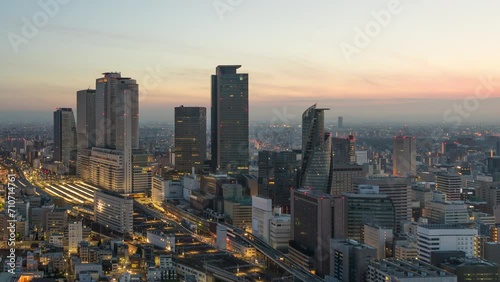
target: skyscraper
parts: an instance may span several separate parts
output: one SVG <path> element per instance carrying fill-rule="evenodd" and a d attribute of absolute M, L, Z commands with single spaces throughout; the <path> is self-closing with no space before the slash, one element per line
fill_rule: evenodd
<path fill-rule="evenodd" d="M 300 165 L 300 161 L 299 158 L 300 152 L 294 151 L 283 151 L 279 152 L 269 151 L 260 151 L 258 164 L 259 168 L 258 175 L 258 191 L 259 195 L 271 198 L 273 207 L 281 207 L 285 213 L 290 213 L 290 190 L 298 188 L 297 177 L 298 177 L 297 172 Z"/>
<path fill-rule="evenodd" d="M 96 90 L 88 89 L 84 90 L 77 91 L 77 147 L 78 151 L 85 149 L 91 149 L 95 144 L 95 134 L 96 126 L 95 122 L 96 118 L 95 108 Z"/>
<path fill-rule="evenodd" d="M 203 169 L 203 163 L 206 158 L 206 108 L 202 107 L 187 107 L 181 106 L 175 108 L 175 166 L 176 170 L 186 172 L 191 172 L 191 167 L 195 168 L 196 173 L 201 173 Z"/>
<path fill-rule="evenodd" d="M 338 118 L 338 128 L 341 129 L 343 128 L 343 118 L 344 117 L 340 116 Z"/>
<path fill-rule="evenodd" d="M 130 127 L 130 131 L 128 135 L 131 139 L 130 143 L 133 149 L 139 149 L 139 130 L 138 121 L 139 115 L 138 94 L 138 85 L 134 79 L 125 77 L 121 77 L 121 73 L 111 72 L 103 73 L 104 77 L 96 79 L 96 100 L 95 104 L 96 124 L 96 143 L 97 147 L 121 150 L 125 145 L 125 137 L 126 126 Z M 127 110 L 130 116 L 125 116 Z M 123 95 L 128 93 L 130 95 Z"/>
<path fill-rule="evenodd" d="M 79 144 L 80 151 L 78 155 L 78 173 L 84 179 L 102 188 L 121 193 L 145 192 L 145 187 L 141 183 L 151 184 L 150 173 L 147 167 L 140 166 L 134 163 L 133 151 L 142 154 L 139 150 L 138 103 L 138 84 L 131 78 L 121 77 L 120 73 L 111 72 L 103 73 L 104 77 L 97 79 L 95 94 L 90 90 L 77 91 L 77 108 L 82 119 L 79 123 L 79 129 L 81 144 Z"/>
<path fill-rule="evenodd" d="M 77 119 L 76 123 L 77 133 L 77 174 L 84 179 L 90 179 L 90 151 L 96 144 L 96 100 L 96 90 L 88 89 L 77 91 Z"/>
<path fill-rule="evenodd" d="M 76 156 L 76 129 L 74 116 L 73 112 L 71 108 L 58 108 L 54 113 L 54 161 L 60 161 L 58 162 L 68 163 L 70 160 L 74 160 Z"/>
<path fill-rule="evenodd" d="M 416 142 L 414 137 L 402 136 L 395 136 L 393 142 L 393 175 L 397 176 L 416 175 Z"/>
<path fill-rule="evenodd" d="M 211 127 L 211 169 L 213 173 L 219 170 L 231 174 L 248 173 L 249 163 L 249 107 L 248 74 L 241 74 L 237 73 L 237 69 L 241 67 L 240 65 L 221 65 L 216 67 L 216 74 L 211 77 L 212 82 Z"/>
<path fill-rule="evenodd" d="M 295 262 L 310 270 L 315 270 L 317 275 L 322 276 L 329 274 L 330 260 L 330 241 L 332 237 L 333 209 L 333 196 L 328 194 L 312 190 L 302 189 L 293 189 L 291 195 L 291 210 L 292 234 L 289 249 L 289 257 Z"/>
<path fill-rule="evenodd" d="M 307 187 L 313 190 L 325 193 L 330 193 L 332 184 L 333 168 L 332 140 L 331 133 L 325 132 L 324 125 L 324 113 L 325 109 L 316 108 L 316 103 L 303 113 L 302 120 L 302 159 L 300 179 L 300 183 L 301 187 Z"/>
<path fill-rule="evenodd" d="M 356 140 L 354 135 L 350 135 L 346 138 L 332 138 L 333 148 L 333 152 L 334 156 L 333 158 L 334 162 L 334 166 L 348 164 L 356 163 Z"/>

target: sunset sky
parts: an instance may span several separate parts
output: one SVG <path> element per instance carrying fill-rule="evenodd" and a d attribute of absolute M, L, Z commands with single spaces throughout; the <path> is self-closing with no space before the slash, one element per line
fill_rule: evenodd
<path fill-rule="evenodd" d="M 57 10 L 30 39 L 23 36 L 24 18 L 33 24 L 33 17 L 45 13 L 39 3 L 59 3 L 54 0 L 34 1 L 0 1 L 0 99 L 0 120 L 33 119 L 50 120 L 56 107 L 76 107 L 76 90 L 95 87 L 95 80 L 105 71 L 121 71 L 122 75 L 137 79 L 141 90 L 140 116 L 142 121 L 165 121 L 173 119 L 173 107 L 180 105 L 210 107 L 210 76 L 219 64 L 240 64 L 239 72 L 250 73 L 250 120 L 270 121 L 277 111 L 299 116 L 310 104 L 331 108 L 327 117 L 332 121 L 340 114 L 346 122 L 381 121 L 423 121 L 442 122 L 445 111 L 473 96 L 481 77 L 491 77 L 493 83 L 498 80 L 498 90 L 493 92 L 488 100 L 483 99 L 471 113 L 469 121 L 493 120 L 497 115 L 500 103 L 500 39 L 498 35 L 500 0 L 473 1 L 467 0 L 385 0 L 299 1 L 295 0 L 103 1 L 60 0 L 66 4 L 57 4 Z M 379 25 L 380 30 L 348 60 L 340 48 L 347 44 L 355 47 L 356 28 L 363 30 L 371 24 Z M 374 15 L 383 10 L 390 14 L 390 20 L 382 24 L 376 23 Z M 24 37 L 22 43 L 12 44 L 14 38 Z M 398 13 L 390 13 L 388 8 L 397 7 Z"/>

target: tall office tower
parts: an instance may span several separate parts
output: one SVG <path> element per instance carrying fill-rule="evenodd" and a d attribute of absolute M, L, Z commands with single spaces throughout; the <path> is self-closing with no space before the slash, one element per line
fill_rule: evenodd
<path fill-rule="evenodd" d="M 212 152 L 211 161 L 211 169 L 214 174 L 218 170 L 232 174 L 247 174 L 249 166 L 249 107 L 248 74 L 237 73 L 237 69 L 241 67 L 240 65 L 221 65 L 216 67 L 216 74 L 211 77 L 212 84 L 211 103 L 211 148 Z"/>
<path fill-rule="evenodd" d="M 54 161 L 60 161 L 58 162 L 68 163 L 70 160 L 74 160 L 76 156 L 76 129 L 74 116 L 73 112 L 71 108 L 58 108 L 54 113 Z"/>
<path fill-rule="evenodd" d="M 365 224 L 376 224 L 380 226 L 394 230 L 396 225 L 395 218 L 395 208 L 392 200 L 386 195 L 378 193 L 378 187 L 374 186 L 359 185 L 359 193 L 345 193 L 341 196 L 335 197 L 334 202 L 334 238 L 343 239 L 353 239 L 359 241 L 363 241 L 363 229 Z"/>
<path fill-rule="evenodd" d="M 341 129 L 343 128 L 343 118 L 344 117 L 340 116 L 338 118 L 338 128 Z"/>
<path fill-rule="evenodd" d="M 461 201 L 461 193 L 460 191 L 462 187 L 462 183 L 461 176 L 457 174 L 437 174 L 436 177 L 436 189 L 440 192 L 444 194 L 446 198 L 446 201 Z"/>
<path fill-rule="evenodd" d="M 414 137 L 402 136 L 395 136 L 393 142 L 393 175 L 397 176 L 416 175 L 416 142 Z"/>
<path fill-rule="evenodd" d="M 108 191 L 102 190 L 94 192 L 94 211 L 95 221 L 98 223 L 106 226 L 112 230 L 117 231 L 123 234 L 130 235 L 133 233 L 133 199 L 125 197 Z"/>
<path fill-rule="evenodd" d="M 203 163 L 206 159 L 206 107 L 187 107 L 181 106 L 175 108 L 175 169 L 184 172 L 191 172 L 194 166 L 196 173 L 201 173 L 203 169 Z"/>
<path fill-rule="evenodd" d="M 387 194 L 394 204 L 396 225 L 395 232 L 396 233 L 402 232 L 402 223 L 411 221 L 412 210 L 411 209 L 411 186 L 407 179 L 402 177 L 369 177 L 363 178 L 354 179 L 353 182 L 354 189 L 357 193 L 363 185 L 379 186 L 379 194 Z"/>
<path fill-rule="evenodd" d="M 350 135 L 346 138 L 332 138 L 334 167 L 340 165 L 356 163 L 356 138 L 352 135 Z"/>
<path fill-rule="evenodd" d="M 139 112 L 138 85 L 134 79 L 122 77 L 120 73 L 109 72 L 103 73 L 104 77 L 96 79 L 96 96 L 95 100 L 96 128 L 96 146 L 102 148 L 116 149 L 119 150 L 126 144 L 125 136 L 125 132 L 129 130 L 127 137 L 132 139 L 130 142 L 133 149 L 139 149 L 139 124 L 138 126 Z M 130 116 L 123 116 L 127 111 Z M 130 121 L 124 122 L 122 121 L 130 119 Z"/>
<path fill-rule="evenodd" d="M 258 194 L 265 197 L 271 198 L 273 207 L 281 207 L 284 213 L 290 213 L 290 190 L 298 188 L 297 177 L 297 171 L 300 166 L 300 153 L 296 151 L 283 151 L 279 152 L 269 151 L 260 151 L 258 157 L 258 164 L 259 168 L 258 173 Z"/>
<path fill-rule="evenodd" d="M 77 253 L 78 249 L 78 245 L 83 239 L 83 232 L 82 221 L 73 221 L 75 222 L 70 222 L 68 225 L 68 236 L 69 244 L 68 242 L 69 252 L 72 253 Z"/>
<path fill-rule="evenodd" d="M 90 149 L 95 146 L 95 139 L 96 123 L 95 125 L 96 115 L 95 108 L 96 90 L 88 89 L 84 90 L 77 91 L 77 146 L 78 152 L 84 149 Z"/>
<path fill-rule="evenodd" d="M 332 138 L 330 133 L 325 132 L 324 125 L 324 113 L 325 109 L 316 108 L 316 103 L 303 113 L 302 120 L 302 161 L 300 173 L 300 186 L 310 188 L 313 190 L 325 193 L 330 193 L 331 189 L 333 170 Z"/>
<path fill-rule="evenodd" d="M 333 199 L 331 195 L 313 190 L 301 189 L 296 190 L 294 189 L 291 194 L 291 213 L 292 231 L 289 249 L 289 257 L 295 262 L 312 271 L 315 271 L 317 275 L 322 276 L 329 274 L 330 260 L 330 241 L 332 237 Z"/>
<path fill-rule="evenodd" d="M 367 172 L 363 171 L 363 167 L 357 164 L 344 164 L 342 165 L 334 166 L 333 171 L 333 176 L 331 194 L 335 196 L 341 195 L 346 192 L 353 192 L 353 179 L 367 176 Z"/>
<path fill-rule="evenodd" d="M 90 178 L 90 149 L 96 145 L 96 114 L 95 110 L 96 96 L 96 90 L 89 89 L 77 91 L 77 161 L 76 168 L 77 174 L 83 179 L 88 181 Z"/>
<path fill-rule="evenodd" d="M 365 280 L 369 262 L 377 258 L 377 250 L 369 245 L 362 244 L 357 241 L 348 239 L 349 240 L 341 239 L 331 239 L 331 259 L 330 274 L 333 278 L 333 281 L 345 282 L 356 281 L 372 281 L 370 280 Z"/>
<path fill-rule="evenodd" d="M 134 159 L 138 158 L 136 154 L 142 155 L 139 151 L 138 102 L 138 85 L 135 80 L 124 77 L 119 73 L 103 73 L 104 77 L 96 79 L 96 90 L 83 90 L 77 92 L 77 104 L 79 119 L 78 127 L 80 139 L 77 172 L 85 180 L 106 189 L 121 193 L 145 192 L 151 185 L 151 174 L 150 169 L 144 166 L 138 166 Z"/>

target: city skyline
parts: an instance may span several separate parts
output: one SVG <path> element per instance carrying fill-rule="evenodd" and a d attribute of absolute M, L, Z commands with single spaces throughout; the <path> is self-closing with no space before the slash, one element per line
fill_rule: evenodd
<path fill-rule="evenodd" d="M 41 0 L 0 3 L 0 61 L 0 204 L 0 263 L 0 281 L 149 281 L 303 281 L 314 282 L 339 281 L 500 281 L 500 128 L 498 121 L 500 94 L 496 31 L 500 1 L 486 0 L 476 4 L 469 0 L 275 1 L 255 0 L 166 1 L 103 1 Z"/>
<path fill-rule="evenodd" d="M 450 14 L 448 2 L 376 1 L 369 4 L 320 2 L 316 5 L 295 3 L 282 8 L 280 2 L 241 1 L 225 10 L 217 10 L 213 1 L 199 4 L 179 3 L 158 4 L 154 9 L 132 2 L 125 2 L 117 15 L 104 15 L 107 5 L 69 1 L 58 6 L 57 12 L 26 41 L 12 41 L 12 34 L 23 36 L 24 19 L 32 22 L 32 16 L 43 10 L 37 3 L 2 4 L 1 31 L 7 35 L 0 43 L 4 51 L 0 56 L 8 67 L 0 70 L 1 96 L 20 98 L 4 100 L 0 107 L 2 120 L 50 120 L 48 113 L 56 107 L 75 107 L 74 91 L 88 88 L 90 80 L 103 71 L 121 71 L 137 79 L 138 84 L 143 85 L 141 103 L 142 121 L 173 121 L 174 106 L 180 105 L 209 107 L 210 103 L 210 76 L 214 65 L 241 64 L 252 77 L 250 84 L 250 121 L 271 121 L 278 113 L 289 112 L 298 120 L 302 109 L 314 102 L 333 109 L 327 120 L 343 115 L 346 122 L 381 121 L 454 122 L 442 116 L 445 112 L 475 93 L 477 87 L 483 85 L 482 77 L 493 84 L 498 72 L 494 67 L 500 59 L 495 53 L 497 41 L 493 39 L 496 2 L 488 1 L 479 4 L 460 1 L 452 2 L 457 13 Z M 491 120 L 500 103 L 497 91 L 492 91 L 487 104 L 481 101 L 466 121 L 475 122 Z M 380 27 L 364 48 L 354 44 L 357 32 L 375 21 Z M 152 23 L 136 21 L 125 23 L 124 19 L 132 17 L 141 8 Z M 392 2 L 397 4 L 385 22 L 378 19 Z M 354 46 L 358 52 L 346 57 L 345 46 Z M 197 18 L 191 23 L 176 24 L 183 18 Z M 243 32 L 238 41 L 233 41 L 232 33 Z M 88 14 L 94 14 L 97 20 L 88 22 Z M 276 22 L 276 11 L 281 11 Z M 425 12 L 426 20 L 420 21 Z M 57 41 L 57 48 L 50 47 Z"/>

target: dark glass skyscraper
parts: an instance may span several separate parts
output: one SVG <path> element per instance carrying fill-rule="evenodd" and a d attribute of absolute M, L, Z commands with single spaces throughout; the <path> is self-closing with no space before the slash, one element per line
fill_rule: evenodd
<path fill-rule="evenodd" d="M 301 187 L 310 189 L 326 193 L 330 193 L 332 184 L 333 168 L 332 140 L 331 133 L 325 132 L 324 125 L 324 113 L 325 109 L 316 108 L 316 104 L 309 108 L 303 113 L 302 120 L 302 159 L 300 180 Z"/>
<path fill-rule="evenodd" d="M 211 172 L 220 171 L 230 174 L 248 173 L 249 163 L 249 107 L 248 100 L 249 96 L 248 87 L 248 74 L 241 74 L 237 73 L 237 69 L 241 67 L 240 65 L 221 65 L 216 67 L 216 74 L 212 76 L 211 133 Z"/>
<path fill-rule="evenodd" d="M 206 158 L 206 107 L 187 107 L 181 106 L 175 108 L 175 167 L 177 171 L 190 172 L 193 166 L 197 173 L 201 173 L 203 168 L 203 163 Z"/>
<path fill-rule="evenodd" d="M 75 160 L 76 156 L 76 129 L 74 116 L 73 112 L 71 108 L 58 108 L 54 113 L 54 161 L 58 161 L 60 162 L 67 163 L 71 160 Z"/>
<path fill-rule="evenodd" d="M 279 152 L 269 151 L 260 151 L 258 164 L 259 168 L 258 175 L 258 190 L 259 195 L 271 198 L 273 207 L 281 206 L 285 213 L 289 213 L 290 207 L 290 190 L 298 188 L 297 177 L 297 173 L 300 163 L 299 158 L 300 152 L 294 151 L 283 151 Z"/>
<path fill-rule="evenodd" d="M 96 90 L 89 89 L 77 91 L 77 148 L 79 152 L 85 149 L 90 149 L 95 146 L 96 122 L 95 104 L 96 94 Z"/>
<path fill-rule="evenodd" d="M 333 196 L 320 192 L 304 189 L 293 189 L 291 195 L 291 211 L 292 231 L 289 249 L 289 257 L 295 262 L 310 270 L 314 270 L 316 274 L 322 277 L 329 273 L 330 250 L 330 241 L 333 234 L 332 230 L 333 222 Z"/>
<path fill-rule="evenodd" d="M 356 147 L 355 138 L 353 135 L 350 135 L 346 138 L 333 138 L 332 143 L 333 143 L 334 163 L 335 166 L 340 165 L 350 164 L 356 162 L 356 156 L 355 151 Z"/>

